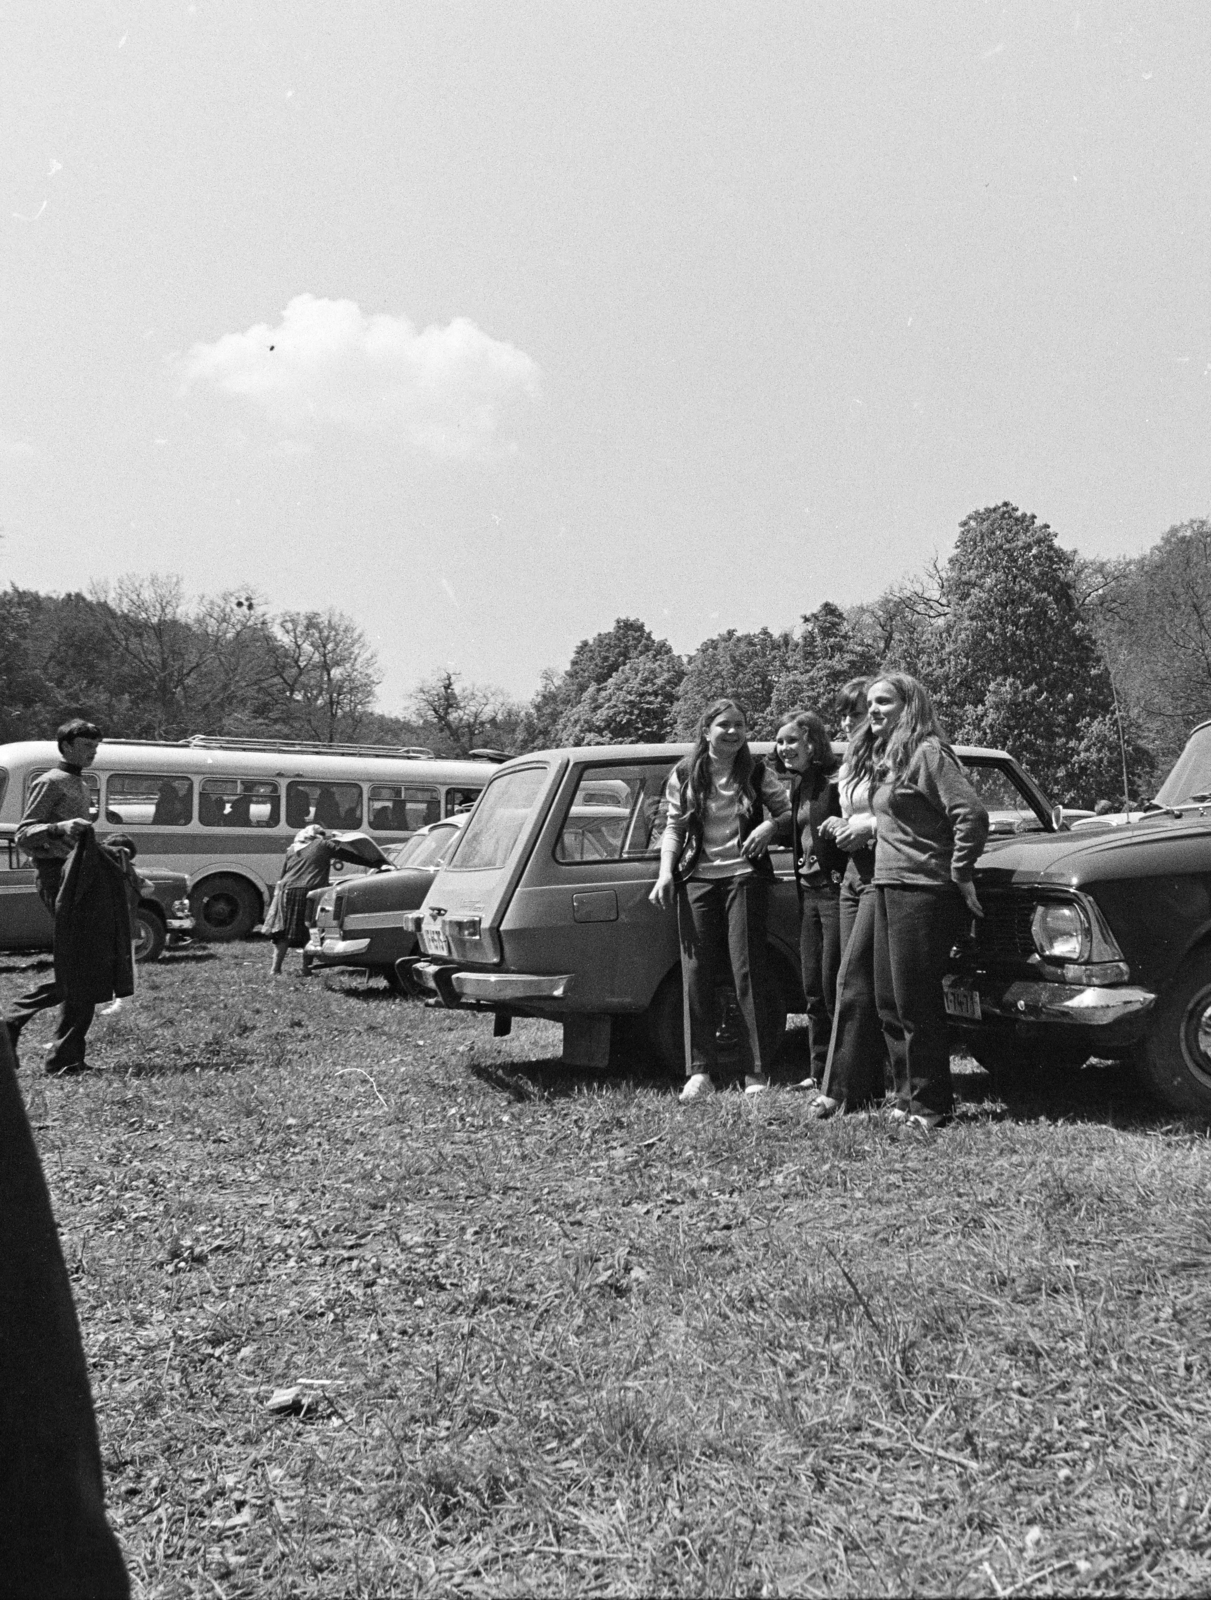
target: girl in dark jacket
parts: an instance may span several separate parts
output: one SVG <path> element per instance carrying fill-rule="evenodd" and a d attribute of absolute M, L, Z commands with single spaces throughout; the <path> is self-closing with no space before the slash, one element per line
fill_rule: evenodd
<path fill-rule="evenodd" d="M 790 813 L 782 827 L 785 840 L 791 843 L 800 912 L 800 959 L 808 1022 L 811 1075 L 795 1088 L 815 1089 L 823 1078 L 831 1035 L 841 948 L 839 892 L 849 858 L 827 835 L 826 818 L 840 819 L 841 810 L 836 778 L 838 764 L 824 722 L 814 711 L 803 711 L 790 718 L 776 733 L 774 769 L 791 774 Z"/>
<path fill-rule="evenodd" d="M 650 899 L 664 910 L 676 903 L 684 995 L 687 1082 L 680 1098 L 689 1101 L 713 1090 L 716 1067 L 716 987 L 730 971 L 744 1025 L 741 1043 L 746 1065 L 746 1093 L 756 1093 L 768 1087 L 768 1068 L 778 1040 L 767 1037 L 766 919 L 771 870 L 766 853 L 790 807 L 782 783 L 764 761 L 753 757 L 747 742 L 747 715 L 734 699 L 721 699 L 708 706 L 700 718 L 696 748 L 671 773 L 666 789 L 667 813 L 659 874 Z"/>

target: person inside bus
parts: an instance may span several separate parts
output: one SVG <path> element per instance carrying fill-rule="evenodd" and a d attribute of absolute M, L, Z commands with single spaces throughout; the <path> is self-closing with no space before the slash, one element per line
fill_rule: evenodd
<path fill-rule="evenodd" d="M 225 827 L 252 827 L 251 809 L 252 794 L 246 791 L 239 794 L 229 801 L 222 822 Z"/>
<path fill-rule="evenodd" d="M 189 823 L 191 808 L 188 783 L 166 779 L 160 783 L 152 819 L 153 825 L 166 826 L 179 826 Z"/>
<path fill-rule="evenodd" d="M 299 784 L 293 783 L 288 786 L 286 808 L 286 825 L 291 828 L 300 829 L 307 825 L 310 814 L 311 804 L 309 791 Z"/>
<path fill-rule="evenodd" d="M 334 790 L 331 786 L 322 786 L 317 794 L 312 821 L 320 827 L 328 829 L 336 829 L 344 826 L 344 816 Z"/>

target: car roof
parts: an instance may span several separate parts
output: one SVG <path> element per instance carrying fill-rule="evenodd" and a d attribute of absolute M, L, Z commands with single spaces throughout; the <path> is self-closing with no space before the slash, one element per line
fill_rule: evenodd
<path fill-rule="evenodd" d="M 500 771 L 535 760 L 553 758 L 600 761 L 604 763 L 678 758 L 691 754 L 695 747 L 693 743 L 655 743 L 552 747 L 512 758 Z M 953 749 L 960 758 L 1012 759 L 1008 752 L 1002 749 L 954 744 Z M 750 747 L 756 754 L 769 754 L 773 748 L 773 742 L 768 740 L 751 740 Z M 834 741 L 834 749 L 844 749 L 843 742 Z"/>

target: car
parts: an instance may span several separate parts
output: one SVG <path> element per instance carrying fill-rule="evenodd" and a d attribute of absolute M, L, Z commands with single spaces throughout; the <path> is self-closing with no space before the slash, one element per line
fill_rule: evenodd
<path fill-rule="evenodd" d="M 946 980 L 947 1007 L 959 1035 L 976 1059 L 993 1069 L 1028 1060 L 1050 1068 L 1078 1065 L 1092 1057 L 1130 1062 L 1150 1091 L 1172 1110 L 1211 1117 L 1211 725 L 1199 724 L 1153 801 L 1139 811 L 1082 822 L 1058 837 L 1016 839 L 989 849 L 976 868 L 976 886 L 985 914 L 959 949 L 953 973 Z"/>
<path fill-rule="evenodd" d="M 441 862 L 468 819 L 465 812 L 426 826 L 409 840 L 387 851 L 387 864 L 363 876 L 347 878 L 309 895 L 308 919 L 313 926 L 307 950 L 317 966 L 349 966 L 365 968 L 398 989 L 395 961 L 415 950 L 416 935 L 403 929 L 402 914 L 419 906 Z"/>
<path fill-rule="evenodd" d="M 495 772 L 454 849 L 446 856 L 419 910 L 403 916 L 404 927 L 419 937 L 421 951 L 397 962 L 400 981 L 411 993 L 453 1007 L 493 1012 L 497 1034 L 508 1033 L 513 1015 L 540 1016 L 563 1023 L 563 1060 L 578 1065 L 603 1067 L 619 1037 L 637 1035 L 673 1073 L 684 1071 L 681 975 L 675 917 L 648 901 L 658 868 L 665 784 L 671 767 L 692 748 L 687 745 L 625 745 L 555 749 L 515 758 Z M 1061 825 L 1057 809 L 1005 751 L 960 748 L 957 753 L 1006 839 L 1056 832 Z M 802 1010 L 797 896 L 789 850 L 772 852 L 776 878 L 768 927 L 772 974 L 770 1023 L 781 1033 L 787 1012 Z M 717 1003 L 722 1029 L 730 1006 L 725 985 Z M 754 753 L 768 753 L 770 745 L 753 744 Z"/>
<path fill-rule="evenodd" d="M 46 950 L 53 946 L 53 918 L 38 895 L 35 866 L 16 843 L 15 828 L 0 829 L 0 949 Z M 166 947 L 187 943 L 195 924 L 189 901 L 189 880 L 186 874 L 155 869 L 139 873 L 152 887 L 152 896 L 143 896 L 135 912 L 132 929 L 136 962 L 147 963 L 158 960 Z"/>

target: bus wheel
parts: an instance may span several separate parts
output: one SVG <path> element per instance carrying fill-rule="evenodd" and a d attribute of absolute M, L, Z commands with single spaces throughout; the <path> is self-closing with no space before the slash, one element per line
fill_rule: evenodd
<path fill-rule="evenodd" d="M 261 898 L 255 888 L 245 880 L 236 876 L 218 875 L 204 881 L 195 887 L 191 896 L 191 908 L 195 919 L 197 936 L 206 940 L 222 942 L 245 938 L 262 918 Z"/>
<path fill-rule="evenodd" d="M 167 939 L 167 930 L 162 918 L 156 913 L 140 905 L 132 917 L 132 936 L 134 959 L 140 964 L 153 963 L 161 958 Z"/>

